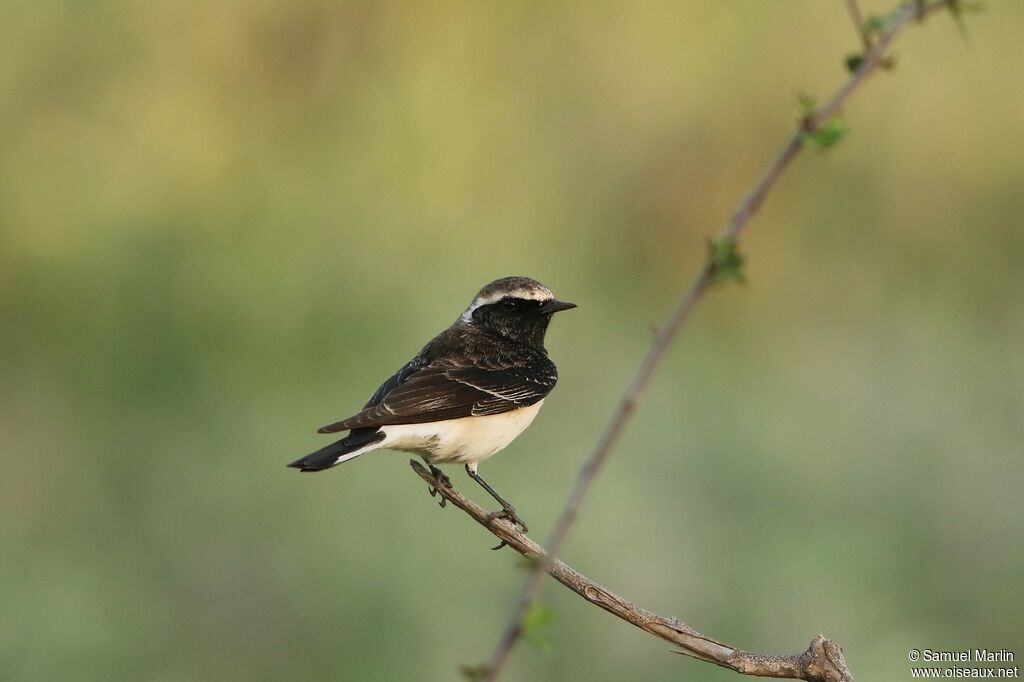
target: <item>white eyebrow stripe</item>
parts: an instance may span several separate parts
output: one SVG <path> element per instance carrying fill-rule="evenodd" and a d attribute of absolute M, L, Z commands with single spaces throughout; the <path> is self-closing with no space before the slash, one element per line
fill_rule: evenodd
<path fill-rule="evenodd" d="M 552 300 L 554 297 L 551 291 L 545 288 L 534 288 L 530 287 L 493 293 L 487 296 L 477 296 L 462 315 L 462 319 L 469 319 L 473 311 L 482 306 L 490 305 L 499 301 L 506 297 L 516 298 L 528 300 L 545 301 Z"/>

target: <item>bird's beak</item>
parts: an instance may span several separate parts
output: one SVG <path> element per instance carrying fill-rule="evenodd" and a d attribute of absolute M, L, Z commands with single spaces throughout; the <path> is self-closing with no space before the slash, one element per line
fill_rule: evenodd
<path fill-rule="evenodd" d="M 578 307 L 575 303 L 560 301 L 556 299 L 552 299 L 544 304 L 542 308 L 543 311 L 549 314 L 571 309 Z"/>

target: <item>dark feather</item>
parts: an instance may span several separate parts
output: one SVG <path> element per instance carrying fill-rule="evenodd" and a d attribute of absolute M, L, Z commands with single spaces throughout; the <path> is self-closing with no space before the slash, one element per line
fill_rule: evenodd
<path fill-rule="evenodd" d="M 393 424 L 419 423 L 502 413 L 538 403 L 553 389 L 557 380 L 557 372 L 543 348 L 509 342 L 468 326 L 456 325 L 437 337 L 412 360 L 381 386 L 359 414 L 318 429 L 322 433 Z"/>
<path fill-rule="evenodd" d="M 295 461 L 286 466 L 306 472 L 323 470 L 334 466 L 338 458 L 371 444 L 381 441 L 385 438 L 385 434 L 376 428 L 356 429 L 346 437 Z"/>

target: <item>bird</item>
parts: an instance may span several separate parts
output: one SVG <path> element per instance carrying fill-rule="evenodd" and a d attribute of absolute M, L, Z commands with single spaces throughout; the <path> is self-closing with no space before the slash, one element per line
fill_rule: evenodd
<path fill-rule="evenodd" d="M 504 518 L 528 532 L 528 528 L 511 505 L 478 472 L 479 463 L 504 449 L 531 424 L 558 380 L 558 371 L 543 344 L 553 314 L 577 307 L 574 303 L 558 300 L 547 287 L 527 276 L 510 276 L 494 280 L 481 289 L 454 323 L 427 343 L 420 352 L 381 385 L 357 414 L 317 429 L 322 434 L 349 431 L 345 437 L 287 465 L 305 472 L 323 471 L 375 450 L 390 449 L 418 454 L 427 463 L 434 478 L 431 494 L 451 485 L 450 479 L 435 465 L 457 463 L 502 506 L 489 516 Z"/>

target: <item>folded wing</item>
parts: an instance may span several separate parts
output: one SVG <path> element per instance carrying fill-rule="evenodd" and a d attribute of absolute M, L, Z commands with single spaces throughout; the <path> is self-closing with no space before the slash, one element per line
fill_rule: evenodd
<path fill-rule="evenodd" d="M 440 367 L 404 368 L 381 387 L 365 408 L 355 416 L 318 429 L 322 433 L 393 424 L 419 423 L 502 413 L 537 403 L 551 391 L 558 379 L 554 364 L 549 361 L 540 365 L 506 367 L 501 368 L 461 367 Z"/>

